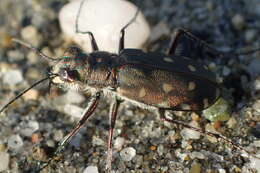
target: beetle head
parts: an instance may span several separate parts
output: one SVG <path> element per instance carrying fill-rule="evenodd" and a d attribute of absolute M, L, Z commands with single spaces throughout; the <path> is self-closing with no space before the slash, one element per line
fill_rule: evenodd
<path fill-rule="evenodd" d="M 74 47 L 69 47 L 64 54 L 64 56 L 55 64 L 51 67 L 51 71 L 50 73 L 58 75 L 54 79 L 53 77 L 52 83 L 56 84 L 61 87 L 80 89 L 83 81 L 84 83 L 83 77 L 86 72 L 87 68 L 87 64 L 88 55 L 82 52 L 80 48 Z"/>

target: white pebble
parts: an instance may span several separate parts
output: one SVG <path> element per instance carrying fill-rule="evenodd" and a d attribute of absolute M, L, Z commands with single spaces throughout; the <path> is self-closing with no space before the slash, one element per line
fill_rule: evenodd
<path fill-rule="evenodd" d="M 0 152 L 0 156 L 1 160 L 0 165 L 0 172 L 4 171 L 8 169 L 10 157 L 8 153 L 4 152 Z"/>
<path fill-rule="evenodd" d="M 117 137 L 114 142 L 114 148 L 117 150 L 121 150 L 121 149 L 123 146 L 125 142 L 125 139 L 122 137 Z"/>
<path fill-rule="evenodd" d="M 232 21 L 233 26 L 238 30 L 239 30 L 243 29 L 245 25 L 245 21 L 244 16 L 241 15 L 241 14 L 237 14 L 233 16 Z"/>
<path fill-rule="evenodd" d="M 191 159 L 195 159 L 196 158 L 201 159 L 205 159 L 205 157 L 203 153 L 194 151 L 194 153 L 193 151 L 190 155 Z"/>
<path fill-rule="evenodd" d="M 254 157 L 250 158 L 250 167 L 252 168 L 254 168 L 258 171 L 256 172 L 260 172 L 260 160 L 256 158 L 252 158 Z M 255 155 L 258 157 L 260 157 L 260 154 Z"/>
<path fill-rule="evenodd" d="M 198 132 L 191 129 L 185 128 L 180 132 L 180 133 L 183 138 L 187 140 L 190 139 L 199 139 L 201 134 Z M 190 123 L 188 124 L 193 127 L 197 127 L 198 129 L 198 123 L 194 121 L 193 121 Z"/>
<path fill-rule="evenodd" d="M 65 111 L 63 112 L 75 118 L 82 118 L 82 114 L 84 110 L 84 109 L 78 106 L 71 104 L 66 104 L 64 107 L 63 111 Z"/>
<path fill-rule="evenodd" d="M 21 137 L 18 135 L 12 135 L 8 140 L 8 147 L 12 149 L 16 150 L 20 149 L 23 145 L 23 141 Z"/>
<path fill-rule="evenodd" d="M 218 171 L 218 173 L 226 173 L 225 169 L 221 168 L 219 168 Z"/>
<path fill-rule="evenodd" d="M 228 76 L 231 72 L 231 71 L 228 67 L 224 66 L 223 71 L 224 72 L 222 72 L 224 76 Z"/>
<path fill-rule="evenodd" d="M 24 127 L 22 127 L 21 132 L 23 135 L 28 137 L 32 135 L 33 133 L 39 129 L 39 123 L 36 121 L 29 121 L 28 123 L 24 124 Z"/>
<path fill-rule="evenodd" d="M 11 71 L 7 71 L 3 76 L 3 83 L 13 86 L 23 81 L 23 79 L 22 72 L 19 70 L 9 70 Z"/>
<path fill-rule="evenodd" d="M 66 103 L 72 103 L 77 104 L 82 103 L 85 99 L 85 97 L 80 93 L 74 90 L 70 90 L 64 95 L 64 99 L 66 100 Z"/>
<path fill-rule="evenodd" d="M 93 33 L 98 45 L 99 49 L 105 51 L 113 52 L 117 52 L 119 43 L 120 34 L 120 30 L 132 19 L 135 14 L 136 10 L 136 6 L 129 2 L 124 0 L 86 0 L 82 8 L 78 23 L 79 29 L 81 31 L 89 31 Z M 59 13 L 59 17 L 61 28 L 66 38 L 71 39 L 81 46 L 85 51 L 90 52 L 92 51 L 89 36 L 85 34 L 75 34 L 75 28 L 76 16 L 78 12 L 81 0 L 75 0 L 64 6 Z M 126 30 L 125 37 L 125 48 L 140 48 L 145 42 L 148 38 L 150 33 L 150 28 L 143 15 L 140 11 L 135 22 L 130 25 Z"/>
<path fill-rule="evenodd" d="M 89 166 L 86 168 L 85 169 L 83 173 L 98 173 L 98 168 L 95 166 Z"/>
<path fill-rule="evenodd" d="M 136 150 L 132 147 L 126 147 L 128 148 L 124 148 L 120 153 L 120 157 L 121 157 L 123 161 L 130 161 L 134 158 L 136 154 Z"/>
<path fill-rule="evenodd" d="M 31 42 L 29 43 L 36 47 L 38 47 L 41 41 L 41 37 L 37 30 L 38 29 L 34 26 L 30 25 L 25 27 L 21 30 L 21 35 L 23 39 L 23 40 Z"/>

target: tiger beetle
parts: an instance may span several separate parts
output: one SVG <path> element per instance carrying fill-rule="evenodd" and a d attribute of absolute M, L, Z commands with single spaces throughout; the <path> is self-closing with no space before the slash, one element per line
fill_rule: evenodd
<path fill-rule="evenodd" d="M 49 165 L 64 148 L 65 146 L 80 129 L 91 116 L 97 107 L 102 96 L 112 99 L 109 115 L 110 122 L 109 129 L 107 159 L 107 170 L 111 172 L 112 152 L 112 143 L 113 133 L 116 122 L 118 109 L 122 102 L 129 102 L 139 107 L 153 111 L 158 112 L 161 120 L 180 125 L 206 135 L 211 136 L 230 144 L 234 147 L 251 155 L 253 155 L 242 147 L 223 136 L 197 128 L 191 126 L 181 121 L 170 118 L 165 116 L 165 111 L 201 111 L 208 108 L 216 102 L 221 94 L 221 87 L 216 81 L 215 74 L 209 70 L 206 64 L 197 62 L 189 57 L 194 51 L 187 48 L 194 45 L 202 52 L 222 56 L 223 54 L 210 46 L 189 32 L 183 29 L 177 29 L 174 34 L 168 50 L 165 54 L 150 52 L 146 53 L 138 49 L 127 49 L 124 45 L 126 28 L 134 22 L 139 12 L 139 8 L 134 16 L 120 31 L 120 40 L 117 54 L 99 50 L 98 45 L 92 32 L 89 31 L 85 32 L 79 30 L 78 21 L 84 0 L 82 0 L 76 19 L 76 33 L 81 34 L 87 34 L 90 36 L 93 52 L 89 53 L 84 53 L 79 47 L 71 47 L 66 50 L 63 57 L 59 58 L 52 58 L 44 54 L 34 47 L 20 40 L 14 39 L 14 41 L 33 50 L 40 56 L 46 59 L 51 65 L 50 69 L 47 77 L 40 80 L 22 92 L 4 106 L 0 111 L 1 114 L 8 106 L 21 96 L 32 88 L 47 80 L 52 84 L 62 88 L 72 89 L 77 89 L 83 92 L 90 92 L 92 95 L 88 105 L 83 112 L 82 117 L 71 131 L 60 143 L 53 155 L 47 162 L 39 164 L 39 171 Z"/>

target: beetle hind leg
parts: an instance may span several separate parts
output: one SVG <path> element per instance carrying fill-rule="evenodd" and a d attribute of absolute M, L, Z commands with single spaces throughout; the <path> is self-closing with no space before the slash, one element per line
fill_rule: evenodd
<path fill-rule="evenodd" d="M 168 55 L 176 55 L 189 57 L 189 58 L 202 56 L 205 55 L 213 56 L 214 57 L 223 55 L 222 54 L 222 53 L 218 51 L 209 45 L 209 44 L 202 40 L 197 37 L 191 33 L 181 28 L 179 28 L 175 30 L 171 40 L 170 45 L 166 53 Z"/>
<path fill-rule="evenodd" d="M 185 123 L 181 121 L 169 118 L 165 116 L 165 110 L 160 109 L 158 110 L 160 117 L 160 119 L 167 122 L 175 124 L 180 125 L 183 127 L 196 131 L 200 133 L 205 136 L 207 135 L 208 136 L 214 137 L 219 141 L 221 141 L 225 143 L 230 145 L 232 147 L 238 150 L 242 151 L 246 153 L 250 156 L 255 158 L 260 159 L 260 158 L 253 153 L 247 150 L 238 144 L 237 144 L 231 140 L 226 137 L 219 134 L 210 132 L 211 131 L 206 131 L 203 129 L 197 128 Z"/>

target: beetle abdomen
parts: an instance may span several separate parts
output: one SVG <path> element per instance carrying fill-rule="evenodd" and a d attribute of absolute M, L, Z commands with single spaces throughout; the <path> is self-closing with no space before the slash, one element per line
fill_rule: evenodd
<path fill-rule="evenodd" d="M 178 72 L 175 73 L 143 65 L 136 64 L 132 65 L 125 65 L 120 67 L 118 71 L 118 83 L 117 92 L 121 95 L 130 99 L 150 105 L 166 109 L 179 110 L 202 110 L 208 107 L 214 103 L 219 96 L 219 88 L 217 84 L 211 81 L 204 78 L 200 78 L 189 74 Z"/>

